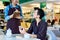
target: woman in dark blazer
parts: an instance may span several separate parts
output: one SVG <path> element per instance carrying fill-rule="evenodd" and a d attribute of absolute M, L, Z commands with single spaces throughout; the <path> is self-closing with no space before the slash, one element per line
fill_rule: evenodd
<path fill-rule="evenodd" d="M 24 30 L 20 30 L 21 34 L 25 34 L 26 33 L 30 34 L 31 37 L 37 38 L 43 40 L 47 40 L 46 37 L 47 28 L 47 24 L 44 20 L 43 22 L 42 19 L 44 16 L 45 15 L 43 10 L 36 7 L 34 9 L 34 15 L 32 16 L 36 19 L 31 23 L 31 25 L 27 32 L 23 29 Z M 35 34 L 32 34 L 33 33 Z"/>

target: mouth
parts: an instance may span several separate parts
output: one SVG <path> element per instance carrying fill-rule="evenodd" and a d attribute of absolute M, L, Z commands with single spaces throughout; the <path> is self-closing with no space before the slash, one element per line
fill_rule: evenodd
<path fill-rule="evenodd" d="M 16 3 L 19 3 L 17 0 Z"/>

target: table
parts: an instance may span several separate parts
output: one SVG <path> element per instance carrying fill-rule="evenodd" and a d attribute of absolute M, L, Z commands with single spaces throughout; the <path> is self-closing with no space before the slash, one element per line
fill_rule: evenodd
<path fill-rule="evenodd" d="M 0 40 L 39 40 L 41 39 L 33 38 L 24 38 L 23 35 L 19 34 L 14 34 L 10 37 L 6 37 L 6 35 L 0 35 Z M 17 37 L 18 36 L 20 37 Z"/>

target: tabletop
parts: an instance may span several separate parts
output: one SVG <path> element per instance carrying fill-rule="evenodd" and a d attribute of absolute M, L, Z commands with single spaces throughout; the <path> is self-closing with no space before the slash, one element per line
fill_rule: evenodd
<path fill-rule="evenodd" d="M 23 35 L 19 34 L 14 34 L 10 37 L 5 36 L 7 35 L 0 35 L 0 40 L 39 40 L 41 39 L 33 38 L 24 38 Z"/>

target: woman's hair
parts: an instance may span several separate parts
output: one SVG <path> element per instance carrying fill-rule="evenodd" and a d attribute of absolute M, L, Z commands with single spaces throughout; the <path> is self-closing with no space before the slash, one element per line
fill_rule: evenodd
<path fill-rule="evenodd" d="M 14 13 L 13 18 L 20 17 L 20 12 L 14 12 L 13 15 Z"/>
<path fill-rule="evenodd" d="M 34 10 L 38 10 L 37 15 L 41 16 L 40 17 L 41 20 L 45 15 L 43 10 L 37 7 L 35 7 Z"/>

